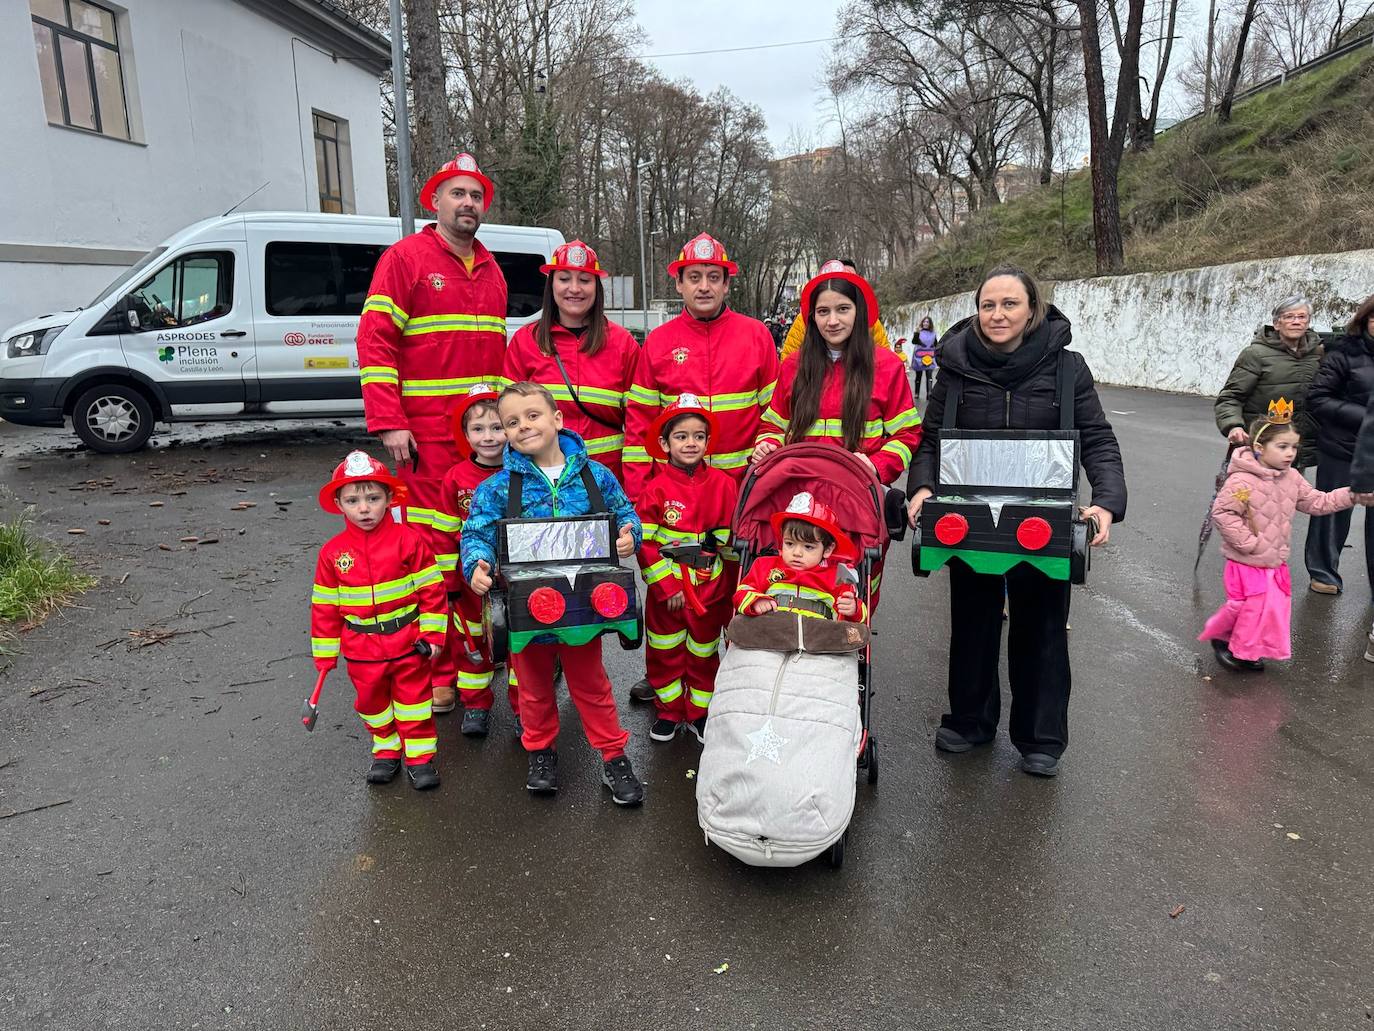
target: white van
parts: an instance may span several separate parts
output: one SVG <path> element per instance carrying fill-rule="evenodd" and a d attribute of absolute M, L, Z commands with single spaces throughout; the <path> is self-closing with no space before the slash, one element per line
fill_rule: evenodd
<path fill-rule="evenodd" d="M 401 235 L 398 218 L 261 211 L 211 218 L 187 227 L 144 256 L 85 308 L 47 315 L 7 330 L 0 348 L 0 418 L 24 425 L 62 426 L 69 417 L 78 436 L 94 451 L 129 453 L 144 446 L 157 422 L 356 416 L 363 412 L 355 337 L 362 308 L 379 255 Z M 508 334 L 538 317 L 545 282 L 539 268 L 564 238 L 554 229 L 484 224 L 477 235 L 499 262 L 509 287 Z"/>

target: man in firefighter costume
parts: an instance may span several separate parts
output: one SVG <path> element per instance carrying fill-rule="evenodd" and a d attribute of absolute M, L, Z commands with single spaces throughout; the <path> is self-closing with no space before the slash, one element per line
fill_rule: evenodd
<path fill-rule="evenodd" d="M 640 355 L 626 405 L 626 444 L 623 461 L 626 492 L 633 501 L 639 498 L 656 463 L 645 448 L 651 425 L 667 405 L 682 394 L 694 394 L 717 420 L 717 432 L 713 437 L 710 464 L 741 480 L 747 467 L 759 421 L 770 400 L 780 365 L 771 335 L 763 323 L 731 310 L 726 303 L 731 279 L 739 270 L 720 242 L 704 232 L 688 242 L 667 269 L 684 301 L 683 313 L 649 333 Z M 632 699 L 651 702 L 655 696 L 646 678 L 630 690 Z"/>
<path fill-rule="evenodd" d="M 478 383 L 500 378 L 506 343 L 507 285 L 493 254 L 475 237 L 483 215 L 492 203 L 494 186 L 471 155 L 463 152 L 428 179 L 419 197 L 422 205 L 436 214 L 436 222 L 387 249 L 377 265 L 358 328 L 357 341 L 366 423 L 396 464 L 410 495 L 403 519 L 425 537 L 446 571 L 453 570 L 457 557 L 443 535 L 453 529 L 440 511 L 439 500 L 442 478 L 460 458 L 450 432 L 449 411 L 456 399 Z M 454 709 L 456 672 L 452 655 L 445 654 L 434 668 L 435 712 Z"/>
<path fill-rule="evenodd" d="M 319 502 L 324 511 L 345 516 L 344 530 L 326 542 L 318 557 L 311 606 L 312 656 L 319 672 L 333 670 L 340 656 L 348 661 L 348 673 L 356 689 L 355 708 L 371 734 L 373 760 L 366 779 L 371 784 L 389 783 L 401 769 L 402 756 L 415 789 L 437 788 L 440 779 L 434 764 L 437 739 L 432 713 L 430 662 L 441 653 L 447 631 L 448 611 L 442 578 L 431 549 L 415 530 L 395 522 L 389 511 L 391 504 L 404 503 L 407 488 L 380 463 L 362 451 L 354 451 L 335 469 L 334 476 L 319 492 Z"/>

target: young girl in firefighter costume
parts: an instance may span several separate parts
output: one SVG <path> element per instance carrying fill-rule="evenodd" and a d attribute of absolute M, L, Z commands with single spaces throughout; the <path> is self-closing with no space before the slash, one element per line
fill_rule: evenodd
<path fill-rule="evenodd" d="M 641 538 L 641 524 L 618 482 L 605 467 L 588 458 L 580 436 L 562 428 L 562 416 L 551 393 L 537 384 L 524 382 L 510 385 L 501 392 L 498 410 L 509 441 L 502 470 L 477 487 L 461 539 L 462 571 L 475 594 L 483 597 L 492 587 L 499 522 L 512 510 L 524 518 L 587 515 L 594 509 L 590 480 L 619 529 L 615 552 L 623 558 L 635 553 Z M 630 735 L 621 726 L 602 661 L 600 637 L 580 645 L 565 644 L 551 634 L 546 644 L 539 636 L 509 658 L 518 675 L 523 743 L 529 755 L 528 791 L 544 795 L 558 790 L 556 742 L 560 726 L 554 684 L 554 661 L 561 660 L 569 694 L 580 715 L 588 740 L 603 758 L 603 780 L 618 805 L 637 805 L 643 801 L 643 790 L 623 749 Z M 520 488 L 518 498 L 511 499 L 513 475 Z"/>
<path fill-rule="evenodd" d="M 833 513 L 806 491 L 794 495 L 786 510 L 772 515 L 771 522 L 780 553 L 758 558 L 750 566 L 734 594 L 733 605 L 742 615 L 755 616 L 781 609 L 812 616 L 864 623 L 869 615 L 852 579 L 842 579 L 845 562 L 856 559 L 849 536 L 839 527 Z"/>
<path fill-rule="evenodd" d="M 582 436 L 589 456 L 609 468 L 623 484 L 621 455 L 624 445 L 624 407 L 641 349 L 627 329 L 606 319 L 603 281 L 608 273 L 600 264 L 595 251 L 581 240 L 558 246 L 549 262 L 540 268 L 546 276 L 541 319 L 516 331 L 507 348 L 503 376 L 508 382 L 536 381 L 555 395 L 566 428 Z"/>
<path fill-rule="evenodd" d="M 506 439 L 497 410 L 498 388 L 485 382 L 472 388 L 451 413 L 452 435 L 460 453 L 466 456 L 448 471 L 441 484 L 439 509 L 450 540 L 447 550 L 456 557 L 460 547 L 461 535 L 477 487 L 502 468 Z M 489 643 L 483 638 L 482 599 L 475 595 L 457 567 L 443 570 L 453 616 L 446 645 L 457 672 L 457 691 L 464 709 L 461 731 L 466 736 L 485 737 L 489 731 L 489 716 L 493 701 L 492 683 L 494 672 Z M 515 737 L 521 737 L 516 677 L 508 670 L 507 696 L 515 719 Z"/>
<path fill-rule="evenodd" d="M 1224 582 L 1227 600 L 1207 622 L 1198 640 L 1211 641 L 1219 664 L 1230 670 L 1261 670 L 1266 658 L 1285 660 L 1290 657 L 1291 588 L 1287 563 L 1294 511 L 1300 511 L 1316 517 L 1349 509 L 1355 503 L 1348 486 L 1324 493 L 1311 486 L 1292 465 L 1299 452 L 1300 436 L 1292 426 L 1293 404 L 1282 398 L 1269 404 L 1268 416 L 1250 427 L 1250 442 L 1234 450 L 1228 476 L 1214 503 L 1211 516 L 1221 535 L 1221 547 L 1226 560 Z"/>
<path fill-rule="evenodd" d="M 716 419 L 694 394 L 680 396 L 651 423 L 645 443 L 647 454 L 660 463 L 635 504 L 645 533 L 639 559 L 648 592 L 644 608 L 648 645 L 646 668 L 657 714 L 649 736 L 655 741 L 670 741 L 682 725 L 701 741 L 719 661 L 718 640 L 732 613 L 730 590 L 738 565 L 719 553 L 728 540 L 739 487 L 731 476 L 706 464 L 717 430 Z"/>
<path fill-rule="evenodd" d="M 355 708 L 371 734 L 373 760 L 366 779 L 371 784 L 386 784 L 398 774 L 403 758 L 414 788 L 436 788 L 440 781 L 434 762 L 437 739 L 433 718 L 430 666 L 443 647 L 449 617 L 442 576 L 431 549 L 414 529 L 396 522 L 389 511 L 391 504 L 405 501 L 406 487 L 363 451 L 354 451 L 336 468 L 333 478 L 318 493 L 322 509 L 345 517 L 345 528 L 322 547 L 317 564 L 311 607 L 312 654 L 318 671 L 333 670 L 342 654 L 357 693 Z"/>

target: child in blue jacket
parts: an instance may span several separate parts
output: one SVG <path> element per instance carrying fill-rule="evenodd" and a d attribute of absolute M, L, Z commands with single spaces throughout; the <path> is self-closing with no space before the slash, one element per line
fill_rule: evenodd
<path fill-rule="evenodd" d="M 542 385 L 519 381 L 502 390 L 497 408 L 508 442 L 503 468 L 478 486 L 461 536 L 462 571 L 475 594 L 485 595 L 492 585 L 492 568 L 496 561 L 497 524 L 507 513 L 511 473 L 519 473 L 521 488 L 521 517 L 575 516 L 589 514 L 593 507 L 582 475 L 588 470 L 620 532 L 615 545 L 621 558 L 633 555 L 642 541 L 642 527 L 634 509 L 610 470 L 588 457 L 581 436 L 562 428 L 562 415 L 552 394 Z M 509 658 L 519 683 L 524 746 L 529 754 L 528 791 L 547 795 L 557 790 L 557 738 L 559 725 L 554 683 L 554 662 L 560 659 L 570 695 L 578 710 L 589 742 L 603 754 L 603 780 L 618 805 L 639 805 L 645 794 L 623 749 L 630 734 L 622 728 L 602 661 L 600 637 L 584 645 L 568 645 L 550 637 L 549 643 L 533 642 Z"/>

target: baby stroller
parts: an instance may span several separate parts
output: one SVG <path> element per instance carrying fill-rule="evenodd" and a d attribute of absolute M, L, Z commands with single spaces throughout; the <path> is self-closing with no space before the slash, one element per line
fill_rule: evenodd
<path fill-rule="evenodd" d="M 842 866 L 858 771 L 872 784 L 878 783 L 878 744 L 870 729 L 873 690 L 868 627 L 775 613 L 762 617 L 737 617 L 726 634 L 730 643 L 718 674 L 697 781 L 698 817 L 708 840 L 751 865 L 795 866 L 827 852 L 831 866 Z M 835 513 L 838 523 L 849 531 L 858 554 L 856 588 L 871 610 L 873 572 L 889 541 L 905 535 L 905 499 L 901 492 L 883 487 L 868 466 L 845 450 L 825 442 L 800 442 L 779 449 L 751 468 L 742 484 L 734 519 L 733 547 L 739 554 L 742 573 L 760 555 L 776 550 L 770 516 L 786 509 L 794 495 L 806 490 Z M 763 630 L 765 619 L 797 627 L 784 644 Z M 795 742 L 789 759 L 784 745 L 804 731 L 807 740 Z"/>

